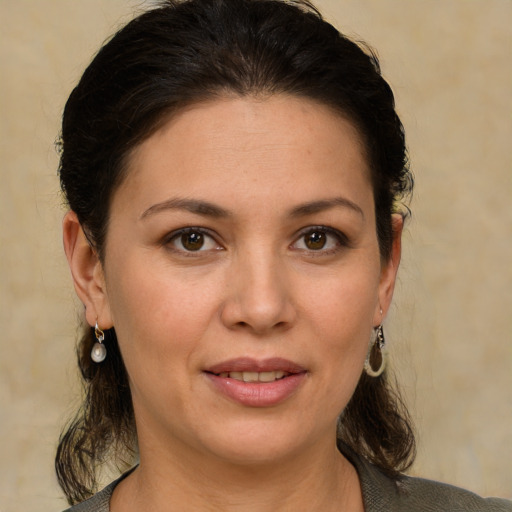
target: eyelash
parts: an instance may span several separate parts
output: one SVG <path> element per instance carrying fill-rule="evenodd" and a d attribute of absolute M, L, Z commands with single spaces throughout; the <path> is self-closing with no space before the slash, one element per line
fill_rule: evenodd
<path fill-rule="evenodd" d="M 350 246 L 349 240 L 345 234 L 333 228 L 325 226 L 319 225 L 317 226 L 309 226 L 301 230 L 290 246 L 293 250 L 300 251 L 314 257 L 329 255 L 334 254 L 343 248 Z M 203 245 L 197 250 L 190 250 L 173 247 L 173 242 L 179 239 L 181 236 L 189 234 L 198 234 L 202 235 L 213 242 L 216 246 L 216 250 L 222 250 L 221 244 L 218 243 L 215 236 L 209 230 L 199 227 L 187 227 L 173 232 L 164 238 L 163 245 L 176 252 L 188 257 L 196 257 L 203 253 L 212 251 L 209 249 L 202 249 Z M 293 248 L 293 246 L 304 240 L 307 235 L 311 235 L 314 233 L 320 233 L 336 239 L 336 246 L 328 249 L 321 248 L 317 249 L 299 248 Z"/>
<path fill-rule="evenodd" d="M 177 240 L 184 235 L 191 234 L 199 234 L 212 241 L 217 246 L 217 250 L 221 250 L 221 244 L 218 243 L 216 239 L 209 230 L 199 227 L 187 227 L 173 232 L 164 238 L 163 245 L 171 250 L 179 253 L 187 257 L 197 257 L 202 253 L 209 252 L 209 250 L 201 250 L 202 246 L 196 251 L 177 248 L 173 246 L 173 242 Z"/>
<path fill-rule="evenodd" d="M 325 226 L 319 225 L 317 226 L 310 226 L 300 231 L 295 241 L 291 244 L 292 246 L 296 244 L 300 241 L 304 242 L 305 237 L 314 233 L 321 233 L 331 237 L 334 237 L 336 241 L 336 246 L 329 249 L 325 249 L 321 248 L 316 250 L 314 249 L 296 249 L 296 250 L 305 252 L 311 256 L 316 257 L 335 254 L 342 249 L 350 246 L 350 242 L 347 236 L 339 230 Z"/>

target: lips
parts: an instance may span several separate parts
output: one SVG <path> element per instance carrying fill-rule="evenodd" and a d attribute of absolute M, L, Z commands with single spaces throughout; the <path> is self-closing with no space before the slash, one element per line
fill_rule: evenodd
<path fill-rule="evenodd" d="M 265 407 L 274 406 L 284 401 L 297 391 L 307 373 L 306 369 L 297 364 L 283 358 L 274 358 L 262 360 L 257 360 L 249 358 L 238 358 L 213 365 L 205 370 L 206 375 L 213 386 L 214 390 L 229 399 L 245 406 L 256 407 Z"/>
<path fill-rule="evenodd" d="M 290 375 L 290 373 L 280 370 L 276 371 L 256 372 L 247 371 L 241 372 L 234 371 L 230 372 L 220 372 L 219 377 L 235 379 L 236 380 L 246 382 L 272 382 L 281 379 Z"/>
<path fill-rule="evenodd" d="M 264 372 L 276 372 L 281 371 L 288 374 L 295 374 L 305 372 L 305 368 L 291 361 L 281 358 L 270 358 L 262 360 L 258 360 L 250 358 L 238 358 L 222 362 L 214 365 L 206 369 L 207 372 L 219 375 L 222 373 L 241 372 L 255 372 L 259 373 Z"/>

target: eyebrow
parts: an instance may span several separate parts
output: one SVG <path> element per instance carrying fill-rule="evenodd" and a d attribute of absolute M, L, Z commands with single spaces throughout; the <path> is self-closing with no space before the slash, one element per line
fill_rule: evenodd
<path fill-rule="evenodd" d="M 192 213 L 210 217 L 219 218 L 232 216 L 230 212 L 218 206 L 206 201 L 200 200 L 180 198 L 173 198 L 153 205 L 143 212 L 139 219 L 143 219 L 154 214 L 168 210 L 172 210 L 176 209 L 181 210 L 186 210 Z"/>
<path fill-rule="evenodd" d="M 140 218 L 141 220 L 158 213 L 168 210 L 185 210 L 198 215 L 217 218 L 225 218 L 233 216 L 231 212 L 215 204 L 202 200 L 179 198 L 172 198 L 153 205 L 143 212 Z M 290 215 L 292 217 L 302 217 L 328 210 L 332 208 L 339 207 L 349 208 L 360 215 L 364 220 L 365 216 L 363 210 L 354 202 L 346 198 L 340 197 L 336 198 L 314 201 L 300 205 L 292 209 Z"/>
<path fill-rule="evenodd" d="M 292 210 L 291 215 L 293 217 L 301 217 L 317 213 L 336 207 L 340 207 L 348 208 L 359 214 L 364 220 L 365 216 L 363 210 L 355 202 L 343 197 L 336 197 L 331 199 L 321 200 L 309 202 L 302 205 L 298 206 Z"/>

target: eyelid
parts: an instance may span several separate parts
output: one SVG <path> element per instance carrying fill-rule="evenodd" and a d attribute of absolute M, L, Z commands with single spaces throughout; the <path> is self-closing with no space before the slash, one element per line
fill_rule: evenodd
<path fill-rule="evenodd" d="M 298 231 L 291 245 L 292 248 L 301 238 L 310 233 L 317 231 L 333 236 L 337 239 L 338 243 L 337 247 L 329 249 L 320 249 L 316 250 L 310 249 L 296 249 L 298 250 L 310 253 L 310 254 L 319 256 L 336 252 L 342 248 L 346 247 L 350 247 L 350 239 L 342 232 L 335 228 L 323 225 L 311 225 L 313 226 L 308 226 Z"/>
<path fill-rule="evenodd" d="M 211 249 L 193 251 L 181 250 L 172 246 L 172 242 L 183 234 L 194 233 L 199 233 L 213 240 L 217 247 L 213 250 L 222 250 L 224 249 L 223 245 L 219 242 L 218 237 L 215 233 L 208 229 L 197 226 L 188 226 L 173 231 L 165 235 L 162 240 L 162 245 L 175 252 L 189 256 L 196 256 L 202 253 L 211 252 Z"/>
<path fill-rule="evenodd" d="M 202 253 L 220 250 L 225 250 L 223 244 L 219 242 L 219 236 L 214 232 L 209 229 L 197 226 L 188 226 L 173 231 L 165 235 L 162 240 L 162 245 L 175 252 L 188 256 L 197 256 Z M 350 246 L 350 241 L 344 233 L 337 229 L 329 226 L 321 225 L 312 225 L 300 229 L 296 234 L 293 241 L 290 245 L 292 249 L 304 236 L 315 231 L 324 233 L 335 238 L 337 242 L 336 247 L 332 248 L 315 250 L 311 249 L 295 248 L 295 250 L 310 253 L 308 254 L 319 256 L 334 253 L 343 248 Z M 215 249 L 211 249 L 192 251 L 177 248 L 172 246 L 172 242 L 182 235 L 189 233 L 200 233 L 214 242 L 217 247 Z"/>

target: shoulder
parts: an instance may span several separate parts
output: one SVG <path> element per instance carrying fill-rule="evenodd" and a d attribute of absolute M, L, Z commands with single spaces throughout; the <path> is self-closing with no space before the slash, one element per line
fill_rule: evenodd
<path fill-rule="evenodd" d="M 109 505 L 111 496 L 114 488 L 118 481 L 115 481 L 106 487 L 101 491 L 90 498 L 64 511 L 65 512 L 109 512 L 110 508 Z"/>
<path fill-rule="evenodd" d="M 136 469 L 136 466 L 111 483 L 101 491 L 84 501 L 65 510 L 64 512 L 110 512 L 110 500 L 113 492 L 118 483 L 125 478 Z"/>
<path fill-rule="evenodd" d="M 397 484 L 396 500 L 409 510 L 430 512 L 439 511 L 462 512 L 468 512 L 472 511 L 477 512 L 512 512 L 512 502 L 503 499 L 495 498 L 483 498 L 469 491 L 456 487 L 438 482 L 419 478 L 405 477 Z"/>
<path fill-rule="evenodd" d="M 405 476 L 396 481 L 388 477 L 379 469 L 349 450 L 342 449 L 344 454 L 356 468 L 360 479 L 366 512 L 508 512 L 512 512 L 512 501 L 498 498 L 483 498 L 469 491 L 446 484 L 430 480 Z"/>

